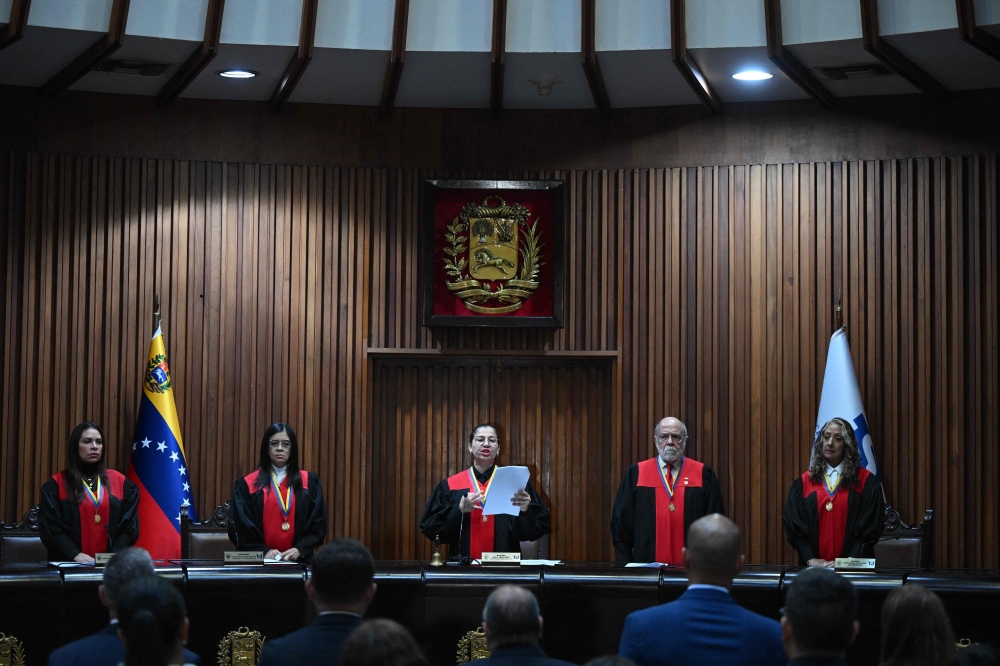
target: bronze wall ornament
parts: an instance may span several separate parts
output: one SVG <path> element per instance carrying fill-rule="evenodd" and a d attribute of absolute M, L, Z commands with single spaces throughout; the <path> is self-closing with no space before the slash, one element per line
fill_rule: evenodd
<path fill-rule="evenodd" d="M 22 643 L 17 638 L 0 633 L 0 666 L 23 666 L 25 662 Z"/>
<path fill-rule="evenodd" d="M 218 666 L 256 666 L 260 658 L 263 645 L 265 639 L 259 631 L 252 631 L 247 627 L 241 627 L 228 633 L 219 644 L 218 661 Z"/>
<path fill-rule="evenodd" d="M 491 656 L 486 641 L 484 630 L 481 627 L 468 632 L 459 640 L 456 657 L 458 665 L 474 660 L 488 658 Z"/>

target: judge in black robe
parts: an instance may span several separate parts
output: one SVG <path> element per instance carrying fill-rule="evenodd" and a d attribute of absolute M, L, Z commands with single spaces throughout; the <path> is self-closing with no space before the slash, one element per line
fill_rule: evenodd
<path fill-rule="evenodd" d="M 510 501 L 521 509 L 517 516 L 502 514 L 488 516 L 483 520 L 481 501 L 483 489 L 492 477 L 499 448 L 498 436 L 495 428 L 489 424 L 476 427 L 470 436 L 468 449 L 474 459 L 472 466 L 440 482 L 430 496 L 420 522 L 420 531 L 430 540 L 439 539 L 441 543 L 448 544 L 453 560 L 459 552 L 461 556 L 479 559 L 482 552 L 520 552 L 520 541 L 534 541 L 551 532 L 551 520 L 549 511 L 530 482 Z"/>
<path fill-rule="evenodd" d="M 118 471 L 105 469 L 106 449 L 102 432 L 98 425 L 92 422 L 84 422 L 75 427 L 67 443 L 66 456 L 66 469 L 46 481 L 41 488 L 38 520 L 39 536 L 48 550 L 48 559 L 54 561 L 93 562 L 96 552 L 115 552 L 135 544 L 139 534 L 138 506 L 139 498 L 138 488 Z M 92 502 L 94 496 L 101 500 L 96 508 Z M 84 483 L 91 490 L 92 495 L 84 489 Z"/>
<path fill-rule="evenodd" d="M 679 554 L 691 524 L 703 516 L 714 513 L 725 514 L 719 482 L 712 468 L 684 456 L 687 442 L 686 426 L 675 417 L 667 417 L 659 422 L 654 429 L 654 442 L 659 456 L 631 466 L 624 475 L 617 493 L 613 509 L 611 529 L 617 562 L 660 562 L 678 565 L 681 561 Z M 670 501 L 662 485 L 659 468 L 668 463 L 676 467 L 673 505 L 683 503 L 683 525 L 679 522 L 680 514 L 671 514 L 663 505 L 658 509 L 658 502 L 665 504 Z M 675 538 L 665 546 L 672 554 L 657 553 L 658 538 L 663 550 L 665 534 L 658 534 L 658 515 L 661 520 L 660 526 L 665 527 L 668 520 L 673 523 Z"/>
<path fill-rule="evenodd" d="M 819 431 L 813 445 L 809 468 L 791 484 L 783 512 L 783 522 L 787 540 L 798 551 L 801 565 L 833 567 L 837 557 L 873 557 L 874 547 L 884 530 L 885 508 L 881 485 L 876 475 L 863 468 L 853 426 L 845 419 L 835 418 L 825 424 Z M 831 477 L 836 483 L 833 493 L 829 492 Z"/>
<path fill-rule="evenodd" d="M 262 552 L 266 558 L 299 561 L 308 560 L 316 548 L 323 543 L 327 530 L 325 501 L 321 484 L 316 474 L 299 469 L 297 437 L 290 425 L 276 422 L 266 430 L 261 441 L 258 468 L 245 477 L 236 481 L 229 511 L 229 538 L 239 550 Z M 285 516 L 279 498 L 287 498 L 290 489 L 294 499 Z M 277 482 L 279 493 L 275 494 L 272 475 Z"/>

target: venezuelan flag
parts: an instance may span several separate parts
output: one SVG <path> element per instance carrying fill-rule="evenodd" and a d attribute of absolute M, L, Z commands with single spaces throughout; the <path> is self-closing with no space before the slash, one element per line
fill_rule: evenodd
<path fill-rule="evenodd" d="M 158 327 L 150 343 L 147 366 L 143 378 L 143 392 L 134 434 L 128 478 L 138 486 L 140 493 L 139 509 L 140 535 L 136 545 L 145 548 L 154 559 L 175 559 L 181 556 L 180 531 L 180 508 L 187 505 L 190 518 L 196 519 L 193 505 L 191 501 L 190 479 L 178 421 L 171 378 L 168 367 L 162 330 Z"/>

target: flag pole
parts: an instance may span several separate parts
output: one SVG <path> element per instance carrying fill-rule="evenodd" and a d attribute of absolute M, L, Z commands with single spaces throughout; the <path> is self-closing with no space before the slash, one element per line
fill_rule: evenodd
<path fill-rule="evenodd" d="M 160 307 L 160 301 L 159 294 L 157 291 L 154 295 L 153 329 L 154 334 L 161 322 Z"/>

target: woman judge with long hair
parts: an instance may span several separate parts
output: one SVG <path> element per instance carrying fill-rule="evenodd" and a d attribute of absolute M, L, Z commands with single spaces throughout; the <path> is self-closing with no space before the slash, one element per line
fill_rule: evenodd
<path fill-rule="evenodd" d="M 292 427 L 284 423 L 275 423 L 266 430 L 260 442 L 258 467 L 246 477 L 236 480 L 230 509 L 229 532 L 230 539 L 240 550 L 264 552 L 266 558 L 294 561 L 308 559 L 315 548 L 323 543 L 326 533 L 326 511 L 322 487 L 316 474 L 299 469 L 299 452 L 296 435 Z"/>
<path fill-rule="evenodd" d="M 101 428 L 95 423 L 87 421 L 76 426 L 68 439 L 66 451 L 66 467 L 42 485 L 38 521 L 40 538 L 48 550 L 48 559 L 54 561 L 93 562 L 96 553 L 117 551 L 134 544 L 139 534 L 138 507 L 139 495 L 137 487 L 120 473 L 106 468 L 107 449 Z"/>

